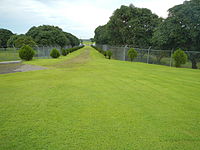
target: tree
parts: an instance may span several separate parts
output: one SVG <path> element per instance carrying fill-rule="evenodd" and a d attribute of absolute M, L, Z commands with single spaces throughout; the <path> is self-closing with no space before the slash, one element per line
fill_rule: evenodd
<path fill-rule="evenodd" d="M 22 35 L 17 35 L 15 34 L 11 36 L 7 42 L 7 47 L 15 47 L 15 44 L 14 43 L 17 38 L 21 36 Z"/>
<path fill-rule="evenodd" d="M 9 40 L 7 42 L 7 47 L 13 47 L 20 48 L 25 45 L 28 45 L 33 48 L 34 46 L 35 48 L 36 44 L 33 39 L 29 36 L 23 35 L 25 34 L 21 34 L 19 35 L 15 35 L 11 36 Z"/>
<path fill-rule="evenodd" d="M 1 42 L 0 47 L 2 47 L 6 48 L 7 46 L 7 42 L 9 39 L 13 34 L 10 30 L 4 29 L 1 28 L 0 31 L 0 40 Z"/>
<path fill-rule="evenodd" d="M 95 33 L 94 40 L 96 43 L 97 44 L 109 44 L 110 40 L 108 32 L 107 25 L 103 25 L 105 26 L 100 26 L 95 29 Z"/>
<path fill-rule="evenodd" d="M 69 43 L 72 47 L 77 46 L 81 45 L 80 44 L 80 40 L 75 36 L 70 33 L 64 32 L 65 36 L 69 39 L 70 42 Z"/>
<path fill-rule="evenodd" d="M 180 49 L 179 49 L 175 51 L 173 55 L 173 57 L 175 61 L 175 65 L 176 67 L 180 67 L 182 65 L 180 64 L 185 64 L 187 60 L 187 56 L 184 51 L 183 51 Z"/>
<path fill-rule="evenodd" d="M 174 8 L 169 9 L 169 14 L 167 19 L 157 28 L 155 32 L 152 40 L 153 40 L 154 45 L 161 48 L 170 49 L 174 48 L 175 49 L 180 48 L 184 50 L 191 51 L 200 51 L 200 14 L 200 1 L 198 0 L 192 0 L 188 1 L 185 1 L 183 4 L 172 7 Z M 188 53 L 189 59 L 191 60 L 193 69 L 197 69 L 197 62 L 199 61 L 200 57 L 198 54 L 192 53 Z"/>
<path fill-rule="evenodd" d="M 94 39 L 95 38 L 90 38 L 90 40 L 93 44 L 95 42 Z"/>
<path fill-rule="evenodd" d="M 135 60 L 133 59 L 136 58 L 138 54 L 136 50 L 134 48 L 130 48 L 128 51 L 128 56 L 131 60 L 131 61 Z"/>
<path fill-rule="evenodd" d="M 103 44 L 120 45 L 132 45 L 141 47 L 149 47 L 153 33 L 154 29 L 159 25 L 162 20 L 161 18 L 154 14 L 148 9 L 144 8 L 139 8 L 132 6 L 134 5 L 126 6 L 122 5 L 119 9 L 115 10 L 109 21 L 106 25 L 102 26 L 99 26 L 95 31 L 95 41 L 100 43 Z"/>
<path fill-rule="evenodd" d="M 69 39 L 65 36 L 64 32 L 59 27 L 47 25 L 45 25 L 36 27 L 35 26 L 30 29 L 29 30 L 26 34 L 27 36 L 31 36 L 36 43 L 37 45 L 42 46 L 58 46 L 63 47 L 70 44 L 70 43 Z"/>
<path fill-rule="evenodd" d="M 15 47 L 20 48 L 25 45 L 28 45 L 33 48 L 34 46 L 35 48 L 36 44 L 30 36 L 22 35 L 20 35 L 14 42 Z"/>

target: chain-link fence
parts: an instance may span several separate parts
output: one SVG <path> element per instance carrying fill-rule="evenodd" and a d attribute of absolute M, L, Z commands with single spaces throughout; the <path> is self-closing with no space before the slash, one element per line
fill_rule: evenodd
<path fill-rule="evenodd" d="M 20 60 L 19 55 L 19 49 L 17 48 L 0 48 L 0 61 L 9 61 Z M 57 46 L 44 46 L 38 47 L 39 46 L 33 48 L 35 52 L 35 54 L 34 58 L 38 58 L 36 59 L 43 58 L 50 58 L 50 53 L 53 48 L 54 48 L 58 49 L 61 54 L 61 47 Z M 66 48 L 64 49 L 71 48 L 71 46 L 67 46 L 63 48 Z"/>
<path fill-rule="evenodd" d="M 19 60 L 20 58 L 19 59 L 18 49 L 14 48 L 0 48 L 0 61 L 6 61 Z"/>
<path fill-rule="evenodd" d="M 136 62 L 142 62 L 152 64 L 156 64 L 170 66 L 174 66 L 174 62 L 172 56 L 174 51 L 172 50 L 159 50 L 151 49 L 151 47 L 147 48 L 149 49 L 134 48 L 138 53 L 137 59 L 136 57 L 134 60 Z M 126 61 L 130 61 L 130 59 L 128 56 L 128 50 L 133 47 L 129 46 L 121 47 L 106 45 L 102 45 L 96 44 L 96 47 L 100 48 L 105 51 L 109 50 L 112 51 L 113 55 L 112 56 L 114 59 Z M 186 64 L 182 65 L 182 67 L 187 68 L 192 68 L 192 60 L 195 60 L 197 63 L 197 67 L 200 68 L 200 52 L 192 51 L 185 51 L 185 52 L 188 56 L 188 60 Z M 194 62 L 193 63 L 194 65 Z"/>

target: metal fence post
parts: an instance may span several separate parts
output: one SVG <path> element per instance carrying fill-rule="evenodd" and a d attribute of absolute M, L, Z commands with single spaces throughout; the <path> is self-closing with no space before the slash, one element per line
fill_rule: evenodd
<path fill-rule="evenodd" d="M 172 62 L 173 58 L 172 60 L 173 53 L 173 49 L 172 48 L 171 52 L 170 65 L 171 68 L 172 66 Z"/>
<path fill-rule="evenodd" d="M 126 61 L 126 49 L 128 46 L 129 45 L 125 45 L 124 50 L 124 55 L 123 53 L 124 57 L 124 61 Z"/>
<path fill-rule="evenodd" d="M 151 45 L 148 50 L 147 63 L 148 64 L 149 63 L 149 59 L 150 55 L 149 56 L 151 47 Z"/>

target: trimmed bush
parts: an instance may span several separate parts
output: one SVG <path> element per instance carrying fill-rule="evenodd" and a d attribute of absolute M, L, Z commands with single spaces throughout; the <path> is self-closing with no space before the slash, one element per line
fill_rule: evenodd
<path fill-rule="evenodd" d="M 174 62 L 175 60 L 175 65 L 176 67 L 180 67 L 182 65 L 180 64 L 185 64 L 187 61 L 187 56 L 183 50 L 179 49 L 178 49 L 174 52 L 173 56 Z"/>
<path fill-rule="evenodd" d="M 108 59 L 111 59 L 112 53 L 109 49 L 106 53 L 107 53 Z"/>
<path fill-rule="evenodd" d="M 71 48 L 68 48 L 67 51 L 69 53 L 71 53 L 84 47 L 84 44 L 83 46 L 79 46 Z"/>
<path fill-rule="evenodd" d="M 61 48 L 62 55 L 65 56 L 68 54 L 67 51 L 68 50 L 62 49 Z"/>
<path fill-rule="evenodd" d="M 54 58 L 58 58 L 60 55 L 59 51 L 55 48 L 53 49 L 52 50 L 50 54 L 51 57 Z"/>
<path fill-rule="evenodd" d="M 102 51 L 102 53 L 105 57 L 106 59 L 107 53 L 106 51 Z"/>
<path fill-rule="evenodd" d="M 134 48 L 130 48 L 128 51 L 128 56 L 131 60 L 131 61 L 135 60 L 133 59 L 136 58 L 138 54 L 136 50 Z"/>
<path fill-rule="evenodd" d="M 92 48 L 96 49 L 99 53 L 103 54 L 105 57 L 106 58 L 106 56 L 108 56 L 107 52 L 103 50 L 101 48 L 99 48 L 93 45 L 91 45 Z M 113 53 L 111 52 L 111 53 Z M 112 55 L 112 54 L 111 55 Z"/>
<path fill-rule="evenodd" d="M 33 57 L 35 53 L 33 49 L 28 45 L 26 45 L 22 47 L 19 51 L 19 57 L 23 60 L 29 61 L 32 60 Z"/>

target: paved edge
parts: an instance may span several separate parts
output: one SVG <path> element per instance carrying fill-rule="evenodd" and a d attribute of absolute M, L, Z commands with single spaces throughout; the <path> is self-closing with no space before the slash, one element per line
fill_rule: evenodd
<path fill-rule="evenodd" d="M 23 61 L 20 60 L 18 61 L 6 61 L 0 62 L 0 64 L 10 64 L 21 63 Z"/>

